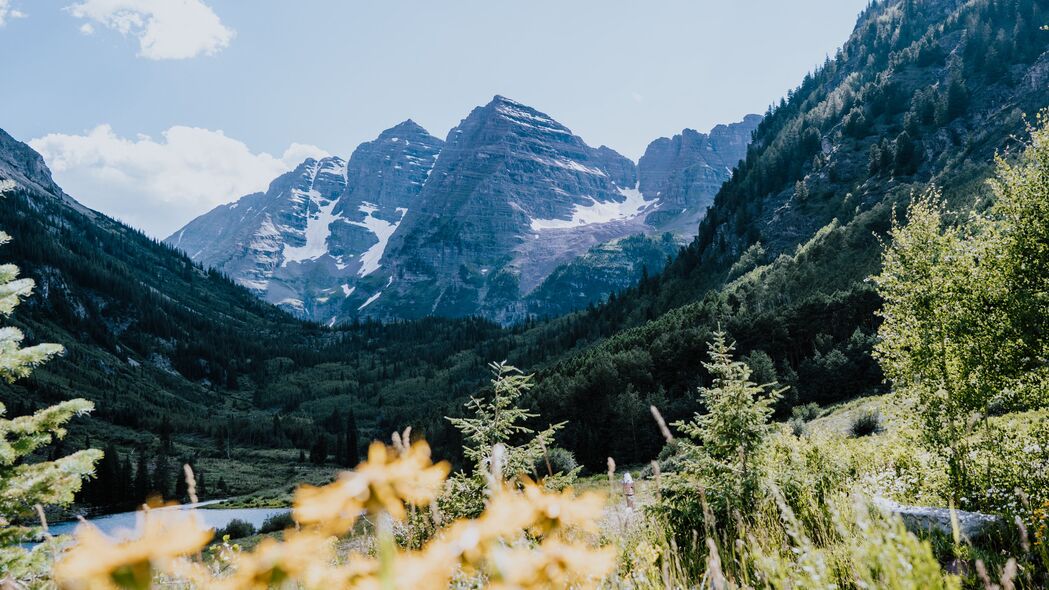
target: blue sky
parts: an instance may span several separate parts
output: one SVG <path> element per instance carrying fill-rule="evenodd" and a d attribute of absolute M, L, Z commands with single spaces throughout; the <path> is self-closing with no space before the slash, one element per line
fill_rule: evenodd
<path fill-rule="evenodd" d="M 87 204 L 161 237 L 213 206 L 265 186 L 271 178 L 311 153 L 348 156 L 355 146 L 408 117 L 441 138 L 474 107 L 501 93 L 547 112 L 595 146 L 605 144 L 636 160 L 650 141 L 688 127 L 702 130 L 766 109 L 845 40 L 866 0 L 617 1 L 613 0 L 452 1 L 232 0 L 0 0 L 0 127 L 42 151 L 66 190 Z"/>

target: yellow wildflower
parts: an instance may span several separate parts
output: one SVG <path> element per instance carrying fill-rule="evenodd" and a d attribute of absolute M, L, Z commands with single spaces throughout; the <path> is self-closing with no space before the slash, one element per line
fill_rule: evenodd
<path fill-rule="evenodd" d="M 523 489 L 526 498 L 537 514 L 536 522 L 532 529 L 533 533 L 539 535 L 547 534 L 554 530 L 562 530 L 572 527 L 591 532 L 595 531 L 604 509 L 605 499 L 597 493 L 586 493 L 578 496 L 569 488 L 559 492 L 548 492 L 536 485 L 530 484 Z"/>
<path fill-rule="evenodd" d="M 59 588 L 74 590 L 115 589 L 148 589 L 156 572 L 170 572 L 180 557 L 196 553 L 211 539 L 213 532 L 202 527 L 195 516 L 176 511 L 154 510 L 142 513 L 142 532 L 136 539 L 125 541 L 116 541 L 106 536 L 94 526 L 85 523 L 79 527 L 76 536 L 77 544 L 55 565 L 54 576 Z"/>
<path fill-rule="evenodd" d="M 494 590 L 519 590 L 549 588 L 596 588 L 603 577 L 611 571 L 615 563 L 615 554 L 611 548 L 592 548 L 580 543 L 570 543 L 551 538 L 533 548 L 495 548 L 491 553 L 490 587 Z"/>
<path fill-rule="evenodd" d="M 230 577 L 216 584 L 216 588 L 234 590 L 261 590 L 282 585 L 288 582 L 297 582 L 308 588 L 323 587 L 321 583 L 327 578 L 329 565 L 333 562 L 335 554 L 335 538 L 313 532 L 303 532 L 287 531 L 282 543 L 273 538 L 264 538 L 252 552 L 239 554 L 235 562 L 235 573 Z"/>
<path fill-rule="evenodd" d="M 296 492 L 294 512 L 295 518 L 299 523 L 319 525 L 332 532 L 343 533 L 349 530 L 362 510 L 375 514 L 385 511 L 395 518 L 402 519 L 406 516 L 405 502 L 416 505 L 427 504 L 438 494 L 450 468 L 446 462 L 432 464 L 430 457 L 430 449 L 425 442 L 415 443 L 402 455 L 378 442 L 369 447 L 368 459 L 353 472 L 345 472 L 337 482 L 321 487 L 304 486 Z"/>

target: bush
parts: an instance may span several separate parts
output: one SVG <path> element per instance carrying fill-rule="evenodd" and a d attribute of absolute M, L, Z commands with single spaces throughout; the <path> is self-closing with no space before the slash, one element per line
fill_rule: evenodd
<path fill-rule="evenodd" d="M 815 419 L 820 416 L 821 410 L 820 405 L 814 402 L 811 402 L 806 404 L 792 407 L 791 417 L 804 423 Z"/>
<path fill-rule="evenodd" d="M 800 437 L 804 435 L 806 431 L 806 423 L 803 419 L 797 418 L 792 418 L 788 421 L 788 425 L 792 434 L 797 437 Z"/>
<path fill-rule="evenodd" d="M 570 473 L 579 468 L 577 460 L 572 452 L 564 448 L 556 447 L 548 450 L 544 456 L 537 459 L 533 467 L 533 472 L 541 479 L 553 474 L 565 474 Z"/>
<path fill-rule="evenodd" d="M 256 534 L 255 526 L 250 523 L 240 519 L 233 519 L 228 523 L 226 527 L 216 530 L 214 539 L 221 539 L 228 535 L 230 539 L 237 539 L 251 536 Z"/>
<path fill-rule="evenodd" d="M 282 512 L 271 516 L 266 519 L 258 530 L 259 534 L 264 534 L 282 531 L 295 526 L 294 520 L 290 511 L 288 512 Z"/>
<path fill-rule="evenodd" d="M 865 410 L 854 418 L 850 426 L 850 432 L 852 436 L 857 438 L 876 434 L 882 430 L 880 413 L 876 410 Z"/>

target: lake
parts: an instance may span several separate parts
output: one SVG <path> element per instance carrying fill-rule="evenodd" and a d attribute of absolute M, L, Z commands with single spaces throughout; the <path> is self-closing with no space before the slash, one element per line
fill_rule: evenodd
<path fill-rule="evenodd" d="M 250 523 L 258 529 L 266 519 L 274 515 L 288 512 L 289 508 L 236 508 L 234 509 L 202 509 L 194 511 L 206 527 L 217 529 L 227 526 L 232 520 L 237 519 Z M 106 515 L 85 519 L 109 536 L 117 538 L 129 538 L 134 535 L 137 524 L 138 512 L 125 512 Z M 74 520 L 54 523 L 49 525 L 49 530 L 52 535 L 64 535 L 73 534 L 82 521 Z M 184 510 L 191 508 L 200 508 L 223 501 L 215 500 L 201 503 L 155 509 L 159 511 Z"/>

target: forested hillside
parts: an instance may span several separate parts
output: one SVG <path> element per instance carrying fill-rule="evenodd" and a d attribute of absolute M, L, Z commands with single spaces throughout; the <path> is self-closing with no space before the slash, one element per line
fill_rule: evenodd
<path fill-rule="evenodd" d="M 600 466 L 609 454 L 630 462 L 647 458 L 662 442 L 648 424 L 648 404 L 656 403 L 677 419 L 691 402 L 689 392 L 705 379 L 699 363 L 711 334 L 720 324 L 736 341 L 761 381 L 777 380 L 792 387 L 779 406 L 780 415 L 797 402 L 826 403 L 882 390 L 882 376 L 871 356 L 879 298 L 866 278 L 879 269 L 880 239 L 888 229 L 893 211 L 901 213 L 912 196 L 935 184 L 954 208 L 985 208 L 991 194 L 986 184 L 996 152 L 1010 158 L 1026 133 L 1025 120 L 1049 104 L 1049 32 L 1039 29 L 1049 18 L 1049 6 L 1034 0 L 962 2 L 908 1 L 875 3 L 860 16 L 855 30 L 836 57 L 826 62 L 764 116 L 743 163 L 723 187 L 701 224 L 698 237 L 665 270 L 596 310 L 539 327 L 537 341 L 550 342 L 569 334 L 594 341 L 609 337 L 599 345 L 557 361 L 541 372 L 535 399 L 547 420 L 570 420 L 561 439 L 589 466 Z M 543 361 L 525 346 L 510 356 L 521 366 L 532 366 Z"/>

